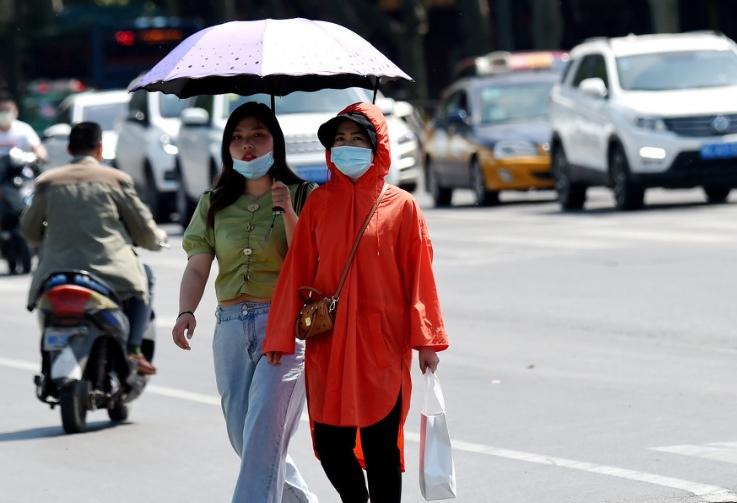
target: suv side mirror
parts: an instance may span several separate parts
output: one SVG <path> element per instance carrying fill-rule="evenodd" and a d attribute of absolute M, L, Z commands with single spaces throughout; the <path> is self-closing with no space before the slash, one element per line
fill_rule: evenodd
<path fill-rule="evenodd" d="M 594 78 L 587 78 L 580 82 L 578 87 L 580 91 L 587 95 L 597 98 L 606 98 L 608 95 L 608 90 L 605 83 L 601 78 L 596 77 Z"/>
<path fill-rule="evenodd" d="M 67 139 L 71 131 L 71 125 L 64 123 L 58 123 L 49 127 L 43 131 L 42 136 L 45 139 L 51 138 L 60 139 Z"/>
<path fill-rule="evenodd" d="M 209 113 L 205 109 L 192 107 L 190 108 L 186 108 L 181 112 L 180 116 L 183 126 L 198 127 L 207 126 L 209 122 Z"/>
<path fill-rule="evenodd" d="M 143 124 L 147 124 L 148 120 L 143 112 L 139 110 L 130 110 L 126 117 L 126 121 L 130 122 L 134 122 Z"/>

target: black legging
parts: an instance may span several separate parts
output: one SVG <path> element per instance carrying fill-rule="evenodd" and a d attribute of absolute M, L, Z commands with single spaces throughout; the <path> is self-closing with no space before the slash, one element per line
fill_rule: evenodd
<path fill-rule="evenodd" d="M 367 489 L 362 470 L 353 452 L 356 436 L 356 427 L 343 427 L 314 423 L 314 435 L 315 447 L 326 475 L 339 494 L 343 503 L 366 503 L 370 492 L 371 503 L 399 503 L 401 499 L 401 476 L 400 453 L 397 442 L 401 408 L 401 393 L 394 407 L 386 417 L 373 425 L 361 428 L 361 442 L 366 468 L 368 483 Z"/>

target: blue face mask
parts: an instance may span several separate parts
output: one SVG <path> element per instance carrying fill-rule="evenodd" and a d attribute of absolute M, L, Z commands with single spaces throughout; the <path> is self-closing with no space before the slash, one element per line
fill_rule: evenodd
<path fill-rule="evenodd" d="M 265 175 L 274 164 L 273 152 L 269 152 L 266 154 L 250 161 L 246 161 L 237 159 L 233 159 L 233 169 L 243 176 L 248 179 L 256 179 Z"/>
<path fill-rule="evenodd" d="M 336 166 L 338 170 L 350 178 L 356 180 L 362 176 L 370 167 L 372 162 L 372 150 L 368 148 L 351 146 L 331 147 L 331 160 Z"/>

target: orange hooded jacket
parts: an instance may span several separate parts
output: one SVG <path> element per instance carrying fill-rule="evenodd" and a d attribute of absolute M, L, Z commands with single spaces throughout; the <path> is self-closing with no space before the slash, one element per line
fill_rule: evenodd
<path fill-rule="evenodd" d="M 305 370 L 309 414 L 312 421 L 334 426 L 369 426 L 386 417 L 396 403 L 400 390 L 402 399 L 401 426 L 409 409 L 411 390 L 410 368 L 413 348 L 430 347 L 438 351 L 446 349 L 448 345 L 432 270 L 432 248 L 426 224 L 418 204 L 410 194 L 393 186 L 389 186 L 362 239 L 339 299 L 333 331 L 308 340 L 306 345 Z M 263 350 L 294 353 L 295 318 L 303 303 L 298 291 L 301 286 L 311 286 L 326 295 L 334 294 L 356 236 L 382 188 L 390 165 L 389 140 L 384 116 L 375 105 L 356 102 L 340 112 L 360 112 L 369 119 L 375 129 L 377 146 L 372 166 L 355 183 L 336 169 L 327 150 L 326 157 L 331 176 L 328 182 L 314 191 L 305 204 L 273 296 Z M 402 426 L 398 446 L 403 447 Z"/>

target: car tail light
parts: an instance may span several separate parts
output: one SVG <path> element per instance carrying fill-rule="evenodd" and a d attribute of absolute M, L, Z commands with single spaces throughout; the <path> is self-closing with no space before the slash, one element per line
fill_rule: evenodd
<path fill-rule="evenodd" d="M 83 316 L 85 312 L 85 307 L 92 294 L 91 291 L 85 288 L 73 285 L 62 285 L 52 288 L 47 294 L 48 298 L 51 304 L 52 313 L 57 316 Z"/>

